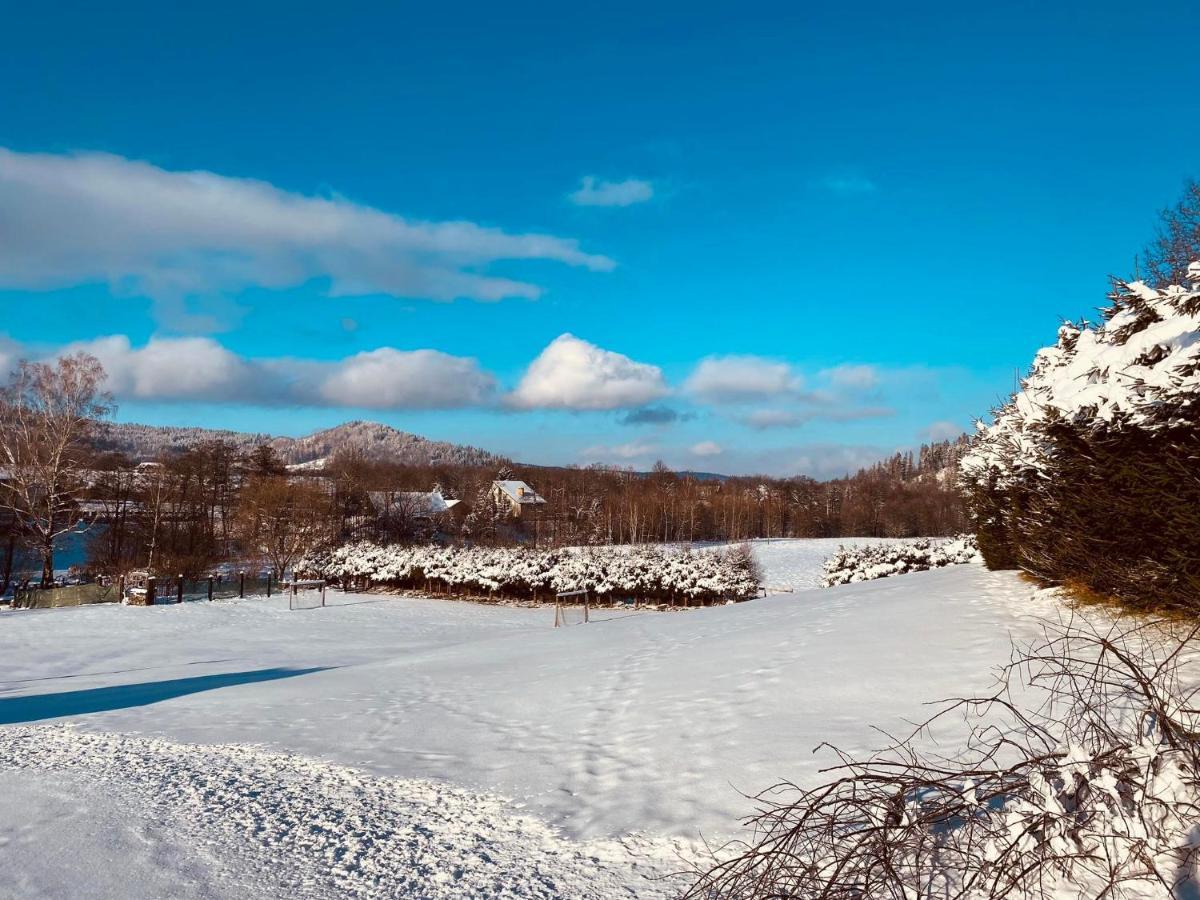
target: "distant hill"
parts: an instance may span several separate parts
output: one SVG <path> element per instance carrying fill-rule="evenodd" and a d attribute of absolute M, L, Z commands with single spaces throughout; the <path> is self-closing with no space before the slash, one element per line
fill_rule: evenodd
<path fill-rule="evenodd" d="M 163 455 L 181 452 L 205 442 L 217 440 L 233 444 L 240 449 L 247 450 L 272 440 L 270 435 L 262 433 L 254 434 L 227 430 L 186 427 L 153 426 L 131 423 L 102 422 L 96 425 L 93 442 L 97 450 L 124 453 L 140 461 L 153 459 Z"/>
<path fill-rule="evenodd" d="M 386 460 L 412 465 L 447 465 L 496 466 L 509 462 L 505 458 L 475 447 L 431 440 L 375 422 L 353 421 L 299 438 L 273 436 L 263 433 L 250 433 L 216 429 L 188 428 L 105 422 L 98 427 L 94 443 L 98 450 L 120 452 L 139 460 L 153 459 L 165 454 L 178 453 L 206 442 L 220 440 L 246 451 L 266 442 L 273 446 L 281 459 L 289 465 L 315 464 L 344 450 L 358 450 L 371 459 Z"/>

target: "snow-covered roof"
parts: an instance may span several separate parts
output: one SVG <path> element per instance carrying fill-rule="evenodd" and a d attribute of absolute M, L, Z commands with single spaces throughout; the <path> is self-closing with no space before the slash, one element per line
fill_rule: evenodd
<path fill-rule="evenodd" d="M 449 511 L 461 502 L 456 499 L 447 499 L 438 491 L 422 492 L 400 491 L 372 491 L 367 493 L 373 506 L 381 512 L 391 509 L 399 509 L 414 515 L 436 515 Z"/>
<path fill-rule="evenodd" d="M 304 462 L 287 465 L 286 468 L 289 472 L 296 472 L 319 471 L 324 469 L 329 465 L 330 458 L 326 456 Z"/>
<path fill-rule="evenodd" d="M 513 502 L 523 504 L 543 504 L 547 502 L 533 488 L 523 481 L 515 480 L 499 480 L 492 483 L 508 496 Z"/>

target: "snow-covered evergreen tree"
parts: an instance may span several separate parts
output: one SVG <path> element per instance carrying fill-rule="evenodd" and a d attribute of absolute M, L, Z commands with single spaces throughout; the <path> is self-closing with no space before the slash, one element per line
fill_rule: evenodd
<path fill-rule="evenodd" d="M 1189 284 L 1156 289 L 1141 282 L 1117 282 L 1100 324 L 1068 323 L 1060 327 L 1057 343 L 1040 351 L 1021 388 L 980 431 L 960 466 L 960 482 L 966 493 L 985 559 L 991 567 L 1019 566 L 1053 581 L 1076 579 L 1091 589 L 1142 605 L 1200 607 L 1200 262 L 1189 267 Z"/>

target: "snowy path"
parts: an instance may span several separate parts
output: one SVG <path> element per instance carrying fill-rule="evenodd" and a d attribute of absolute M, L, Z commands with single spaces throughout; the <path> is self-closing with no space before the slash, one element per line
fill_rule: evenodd
<path fill-rule="evenodd" d="M 897 728 L 922 712 L 921 702 L 986 685 L 991 667 L 1007 659 L 1009 634 L 1031 635 L 1034 614 L 1050 608 L 1014 575 L 961 567 L 687 613 L 627 615 L 581 627 L 554 630 L 551 612 L 425 600 L 349 596 L 341 607 L 290 613 L 278 599 L 143 609 L 107 607 L 0 614 L 0 724 L 0 761 L 7 770 L 30 740 L 81 741 L 94 734 L 100 762 L 76 767 L 94 791 L 111 790 L 143 811 L 145 854 L 155 853 L 155 826 L 177 803 L 156 799 L 154 751 L 139 749 L 124 788 L 119 765 L 101 762 L 152 739 L 223 747 L 166 751 L 183 783 L 215 766 L 246 788 L 273 790 L 267 771 L 318 773 L 310 797 L 322 816 L 345 800 L 340 783 L 394 811 L 371 841 L 384 843 L 414 809 L 438 802 L 489 811 L 480 823 L 486 863 L 466 844 L 451 844 L 437 871 L 442 877 L 505 878 L 530 896 L 543 896 L 512 866 L 510 841 L 556 847 L 548 876 L 570 885 L 576 854 L 619 859 L 597 896 L 612 896 L 618 882 L 653 897 L 628 854 L 645 853 L 665 872 L 677 838 L 730 834 L 747 805 L 738 791 L 753 792 L 783 777 L 804 780 L 824 761 L 810 752 L 823 739 L 857 750 L 877 744 L 871 725 Z M 780 542 L 758 547 L 771 583 L 801 583 L 828 549 L 813 542 Z M 9 772 L 0 777 L 55 808 L 58 779 Z M 212 815 L 195 827 L 218 844 L 229 837 Z M 76 729 L 46 731 L 41 716 L 68 713 Z M 14 864 L 0 848 L 0 896 Z M 14 812 L 0 790 L 0 830 Z M 195 866 L 204 884 L 204 860 L 193 854 L 178 863 Z M 491 888 L 460 886 L 459 895 L 489 896 Z M 215 881 L 205 896 L 227 897 Z M 428 896 L 440 889 L 430 872 Z M 313 897 L 330 887 L 317 879 Z M 49 889 L 20 896 L 58 896 Z M 638 832 L 656 836 L 614 840 Z"/>

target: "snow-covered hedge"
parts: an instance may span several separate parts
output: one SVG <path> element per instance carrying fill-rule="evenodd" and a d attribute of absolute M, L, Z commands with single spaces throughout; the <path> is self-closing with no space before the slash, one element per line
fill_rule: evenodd
<path fill-rule="evenodd" d="M 1157 290 L 1139 282 L 1117 283 L 1100 324 L 1064 324 L 1055 345 L 1040 350 L 1021 388 L 981 430 L 960 465 L 960 483 L 966 492 L 985 560 L 993 567 L 1019 566 L 1051 580 L 1077 579 L 1098 591 L 1146 604 L 1168 604 L 1200 610 L 1200 365 L 1200 262 L 1189 269 L 1191 284 Z"/>
<path fill-rule="evenodd" d="M 343 545 L 322 559 L 305 561 L 296 569 L 335 581 L 351 579 L 397 587 L 512 598 L 552 600 L 556 591 L 587 590 L 599 599 L 635 598 L 655 602 L 704 603 L 753 597 L 759 589 L 759 575 L 748 547 L 735 547 L 725 550 L 664 549 L 656 547 L 599 547 L 541 550 L 524 547 L 495 548 L 354 544 Z"/>
<path fill-rule="evenodd" d="M 937 544 L 927 540 L 911 542 L 842 547 L 824 563 L 822 586 L 827 587 L 882 578 L 895 575 L 975 561 L 979 559 L 978 544 L 972 535 L 965 535 Z"/>

